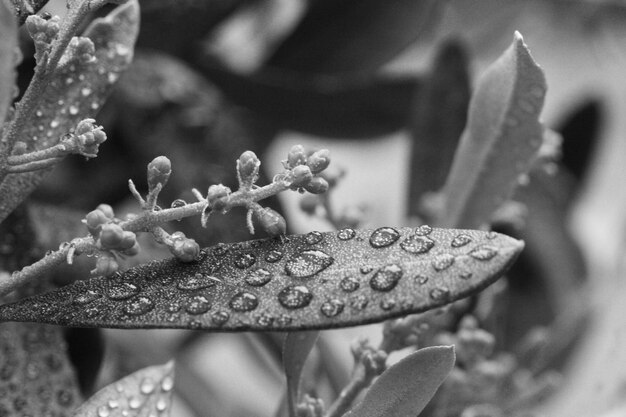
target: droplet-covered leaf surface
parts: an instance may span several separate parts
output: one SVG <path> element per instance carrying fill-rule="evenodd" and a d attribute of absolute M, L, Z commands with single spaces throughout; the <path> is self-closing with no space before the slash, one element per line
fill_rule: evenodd
<path fill-rule="evenodd" d="M 79 281 L 63 288 L 0 307 L 0 321 L 32 321 L 83 327 L 140 328 L 184 328 L 220 331 L 271 330 L 287 331 L 344 327 L 374 322 L 432 309 L 478 292 L 499 278 L 512 263 L 523 247 L 523 242 L 498 233 L 467 230 L 440 229 L 421 226 L 417 228 L 390 228 L 320 233 L 315 240 L 308 235 L 296 235 L 214 246 L 203 250 L 199 261 L 185 264 L 173 260 L 155 261 L 112 276 Z"/>

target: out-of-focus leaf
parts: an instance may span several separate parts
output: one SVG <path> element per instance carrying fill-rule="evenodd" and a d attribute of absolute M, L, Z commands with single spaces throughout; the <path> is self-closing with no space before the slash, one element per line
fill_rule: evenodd
<path fill-rule="evenodd" d="M 107 97 L 113 85 L 132 60 L 133 50 L 139 23 L 139 8 L 137 0 L 129 0 L 104 18 L 96 19 L 86 30 L 83 36 L 90 38 L 94 43 L 96 61 L 88 63 L 80 64 L 75 48 L 69 47 L 60 63 L 60 67 L 46 89 L 35 112 L 35 120 L 32 125 L 25 127 L 21 140 L 30 146 L 29 150 L 44 149 L 57 143 L 60 137 L 70 131 L 82 119 L 95 116 Z M 21 174 L 14 174 L 7 176 L 0 186 L 0 195 L 8 197 L 0 199 L 0 221 L 6 217 L 27 195 L 31 193 L 49 172 L 49 169 Z"/>
<path fill-rule="evenodd" d="M 528 172 L 542 142 L 542 126 L 538 120 L 543 104 L 546 87 L 544 73 L 532 58 L 520 34 L 516 32 L 513 44 L 487 70 L 480 80 L 471 100 L 467 125 L 456 153 L 444 190 L 445 209 L 440 217 L 440 223 L 445 226 L 478 228 L 488 224 L 495 210 L 511 196 L 520 175 Z"/>
<path fill-rule="evenodd" d="M 14 57 L 17 46 L 17 26 L 15 16 L 4 0 L 0 0 L 0 5 L 0 127 L 1 127 L 14 94 L 15 82 L 15 73 L 14 69 L 15 63 Z"/>
<path fill-rule="evenodd" d="M 290 417 L 296 417 L 296 405 L 298 404 L 300 388 L 300 381 L 303 367 L 308 356 L 315 344 L 319 336 L 319 331 L 288 333 L 285 338 L 283 349 L 283 365 L 287 381 L 287 398 L 289 406 L 289 413 Z"/>
<path fill-rule="evenodd" d="M 174 381 L 173 377 L 174 369 L 173 361 L 166 364 L 144 368 L 100 390 L 76 410 L 72 417 L 88 417 L 104 415 L 110 417 L 146 417 L 154 415 L 166 417 L 170 415 L 172 397 Z"/>
<path fill-rule="evenodd" d="M 445 2 L 429 0 L 391 0 L 383 2 L 376 0 L 331 0 L 310 2 L 310 11 L 295 31 L 281 46 L 267 63 L 268 67 L 275 67 L 309 73 L 373 72 L 387 62 L 424 32 L 436 25 L 439 12 Z"/>
<path fill-rule="evenodd" d="M 205 64 L 201 70 L 234 102 L 255 111 L 261 116 L 275 122 L 281 127 L 322 136 L 352 138 L 350 137 L 370 137 L 387 133 L 403 128 L 408 123 L 411 103 L 418 92 L 420 84 L 416 78 L 394 78 L 372 77 L 358 78 L 305 76 L 279 71 L 266 71 L 260 74 L 245 76 L 233 73 L 211 64 Z"/>
<path fill-rule="evenodd" d="M 455 361 L 454 347 L 450 346 L 435 346 L 418 350 L 387 369 L 368 390 L 363 400 L 343 417 L 377 417 L 400 416 L 417 416 L 426 406 L 452 369 Z"/>
<path fill-rule="evenodd" d="M 410 165 L 410 183 L 408 205 L 409 215 L 418 215 L 419 198 L 426 192 L 439 190 L 444 184 L 452 163 L 453 157 L 466 122 L 467 110 L 470 98 L 470 90 L 467 57 L 463 44 L 457 39 L 451 39 L 441 45 L 429 74 L 425 76 L 421 93 L 417 97 L 413 108 L 412 133 L 413 142 Z"/>
<path fill-rule="evenodd" d="M 353 326 L 429 310 L 476 293 L 499 278 L 522 250 L 524 243 L 504 235 L 470 230 L 438 229 L 422 226 L 417 228 L 362 230 L 344 229 L 335 233 L 313 233 L 219 245 L 203 250 L 199 262 L 181 263 L 175 260 L 155 261 L 112 276 L 80 281 L 54 291 L 0 306 L 0 321 L 32 321 L 82 327 L 153 328 L 183 328 L 222 331 L 289 331 Z"/>
<path fill-rule="evenodd" d="M 27 17 L 36 13 L 45 6 L 48 2 L 48 0 L 10 0 L 13 7 L 14 12 L 12 14 L 18 18 L 20 26 L 24 23 Z M 4 21 L 2 24 L 4 25 Z M 0 39 L 2 38 L 0 35 Z"/>

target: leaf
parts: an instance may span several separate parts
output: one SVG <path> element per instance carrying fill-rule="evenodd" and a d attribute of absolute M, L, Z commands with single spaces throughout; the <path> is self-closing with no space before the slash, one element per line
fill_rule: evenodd
<path fill-rule="evenodd" d="M 287 381 L 287 395 L 290 417 L 296 417 L 296 407 L 300 397 L 300 382 L 302 370 L 307 359 L 319 336 L 319 331 L 288 333 L 285 338 L 283 349 L 283 365 Z"/>
<path fill-rule="evenodd" d="M 15 16 L 4 0 L 0 0 L 0 128 L 1 128 L 12 100 L 14 93 L 16 78 L 14 57 L 18 46 L 17 39 L 18 36 Z"/>
<path fill-rule="evenodd" d="M 62 328 L 38 324 L 22 323 L 3 323 L 0 327 L 0 416 L 42 416 L 47 415 L 68 416 L 82 401 L 74 372 L 66 356 L 66 346 L 62 333 Z"/>
<path fill-rule="evenodd" d="M 417 416 L 426 406 L 452 369 L 455 361 L 454 347 L 450 346 L 435 346 L 418 350 L 387 369 L 375 382 L 367 392 L 363 400 L 350 411 L 343 417 L 377 417 L 400 416 Z"/>
<path fill-rule="evenodd" d="M 86 65 L 62 65 L 57 71 L 40 100 L 40 104 L 35 111 L 35 122 L 25 128 L 20 139 L 30 146 L 29 150 L 44 149 L 57 143 L 60 137 L 72 130 L 81 119 L 94 117 L 104 102 L 115 82 L 131 62 L 135 40 L 137 36 L 139 21 L 139 8 L 137 0 L 131 0 L 117 8 L 106 17 L 94 20 L 86 30 L 83 36 L 91 38 L 95 46 L 96 61 Z M 44 177 L 49 174 L 49 169 L 34 172 L 8 175 L 0 186 L 0 194 L 9 198 L 0 199 L 0 221 L 4 219 L 21 201 L 37 187 Z M 71 48 L 68 48 L 60 63 L 66 62 L 73 57 Z"/>
<path fill-rule="evenodd" d="M 520 34 L 516 32 L 513 44 L 487 70 L 481 78 L 471 100 L 467 125 L 454 159 L 451 171 L 444 188 L 445 198 L 445 210 L 439 222 L 444 226 L 478 228 L 489 222 L 494 211 L 511 196 L 520 175 L 528 172 L 542 142 L 542 126 L 538 120 L 543 105 L 546 86 L 544 74 L 532 58 Z"/>
<path fill-rule="evenodd" d="M 436 23 L 439 12 L 445 2 L 429 0 L 396 0 L 389 2 L 381 2 L 377 0 L 361 0 L 355 1 L 332 0 L 310 2 L 310 10 L 294 33 L 286 40 L 267 63 L 268 67 L 275 67 L 309 73 L 373 72 L 388 61 Z"/>
<path fill-rule="evenodd" d="M 216 84 L 225 95 L 236 103 L 257 112 L 261 117 L 266 118 L 284 128 L 317 135 L 333 137 L 369 137 L 391 132 L 403 128 L 408 122 L 411 102 L 419 90 L 419 80 L 407 77 L 400 78 L 380 77 L 347 78 L 343 76 L 316 77 L 269 70 L 250 76 L 239 75 L 209 63 L 204 63 L 200 70 L 212 81 Z"/>
<path fill-rule="evenodd" d="M 470 100 L 470 91 L 467 56 L 464 45 L 457 39 L 450 39 L 440 46 L 431 69 L 423 81 L 424 86 L 413 107 L 412 134 L 412 146 L 410 166 L 411 171 L 410 175 L 409 202 L 408 212 L 412 215 L 419 215 L 419 205 L 421 196 L 426 192 L 437 191 L 444 185 L 448 173 L 460 138 L 466 123 L 467 108 Z"/>
<path fill-rule="evenodd" d="M 335 233 L 312 233 L 214 246 L 203 250 L 199 261 L 185 264 L 172 259 L 152 262 L 112 276 L 79 281 L 54 291 L 0 306 L 0 321 L 33 321 L 80 327 L 147 328 L 182 328 L 221 331 L 288 331 L 343 327 L 375 322 L 432 309 L 478 292 L 496 280 L 512 263 L 523 247 L 523 243 L 501 234 L 467 230 L 432 229 L 426 225 L 415 229 L 380 228 L 374 231 L 345 229 Z"/>
<path fill-rule="evenodd" d="M 155 415 L 166 417 L 170 415 L 174 380 L 174 363 L 171 361 L 163 365 L 152 366 L 144 368 L 100 390 L 76 410 L 72 417 L 91 417 L 95 415 L 113 417 L 146 417 Z"/>

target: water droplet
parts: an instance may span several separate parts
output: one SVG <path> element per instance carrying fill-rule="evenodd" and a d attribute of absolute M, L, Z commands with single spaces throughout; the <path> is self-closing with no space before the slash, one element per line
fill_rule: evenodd
<path fill-rule="evenodd" d="M 211 287 L 216 285 L 219 281 L 218 279 L 209 275 L 204 275 L 200 273 L 197 273 L 192 276 L 188 276 L 184 278 L 177 283 L 177 288 L 181 290 L 191 291 Z"/>
<path fill-rule="evenodd" d="M 248 285 L 259 287 L 265 285 L 271 281 L 272 277 L 271 273 L 265 269 L 260 268 L 254 271 L 253 271 L 246 276 L 245 281 Z"/>
<path fill-rule="evenodd" d="M 43 112 L 41 110 L 37 110 L 35 113 L 36 117 L 41 117 L 43 116 Z"/>
<path fill-rule="evenodd" d="M 468 254 L 472 257 L 478 260 L 485 261 L 489 260 L 498 254 L 498 250 L 490 246 L 485 245 L 475 248 Z"/>
<path fill-rule="evenodd" d="M 205 313 L 209 310 L 211 305 L 209 301 L 206 297 L 199 295 L 190 298 L 186 301 L 185 306 L 185 310 L 187 313 L 196 315 Z"/>
<path fill-rule="evenodd" d="M 174 382 L 173 378 L 169 375 L 167 375 L 162 379 L 161 384 L 161 390 L 165 392 L 168 392 L 172 390 L 174 386 Z"/>
<path fill-rule="evenodd" d="M 256 262 L 256 256 L 250 253 L 240 253 L 235 257 L 234 264 L 237 268 L 241 269 L 245 269 L 251 266 Z"/>
<path fill-rule="evenodd" d="M 73 303 L 76 304 L 83 305 L 88 304 L 100 298 L 101 298 L 101 294 L 99 292 L 91 290 L 88 290 L 88 291 L 82 294 L 78 295 L 73 298 Z"/>
<path fill-rule="evenodd" d="M 50 123 L 50 127 L 52 128 L 56 128 L 58 127 L 60 123 L 57 119 L 53 119 Z"/>
<path fill-rule="evenodd" d="M 97 416 L 100 417 L 107 417 L 110 415 L 110 411 L 108 407 L 104 405 L 100 406 L 99 406 L 97 410 Z"/>
<path fill-rule="evenodd" d="M 448 299 L 450 295 L 450 291 L 448 288 L 442 287 L 435 287 L 437 288 L 433 288 L 430 292 L 430 297 L 435 301 L 443 301 Z"/>
<path fill-rule="evenodd" d="M 79 111 L 78 107 L 71 105 L 68 110 L 70 115 L 77 115 Z"/>
<path fill-rule="evenodd" d="M 119 78 L 119 74 L 113 72 L 109 72 L 107 76 L 107 81 L 111 84 L 115 82 Z"/>
<path fill-rule="evenodd" d="M 187 204 L 185 200 L 181 199 L 175 199 L 171 204 L 171 208 L 178 208 L 183 207 Z"/>
<path fill-rule="evenodd" d="M 267 327 L 271 326 L 274 320 L 274 318 L 270 315 L 264 313 L 257 316 L 256 316 L 255 320 L 258 325 L 262 327 Z"/>
<path fill-rule="evenodd" d="M 337 299 L 333 299 L 325 301 L 321 306 L 320 310 L 323 315 L 330 318 L 339 315 L 343 311 L 344 307 L 344 303 Z"/>
<path fill-rule="evenodd" d="M 143 405 L 143 401 L 140 397 L 136 396 L 134 396 L 130 398 L 128 402 L 128 405 L 130 409 L 138 409 Z"/>
<path fill-rule="evenodd" d="M 317 274 L 328 267 L 334 262 L 334 258 L 319 250 L 304 250 L 287 261 L 285 265 L 285 270 L 288 275 L 298 278 L 304 278 L 313 276 Z"/>
<path fill-rule="evenodd" d="M 419 285 L 423 285 L 427 283 L 430 277 L 419 274 L 418 274 L 413 277 L 413 278 Z"/>
<path fill-rule="evenodd" d="M 365 266 L 361 266 L 359 270 L 360 270 L 361 274 L 365 274 L 363 275 L 370 273 L 373 269 L 374 268 L 370 265 L 363 265 Z"/>
<path fill-rule="evenodd" d="M 350 303 L 351 307 L 359 311 L 364 310 L 367 306 L 369 301 L 367 297 L 365 295 L 361 294 L 351 299 Z"/>
<path fill-rule="evenodd" d="M 258 300 L 257 296 L 251 293 L 242 291 L 233 296 L 229 303 L 229 305 L 233 310 L 241 312 L 251 311 L 255 309 L 258 305 Z"/>
<path fill-rule="evenodd" d="M 145 395 L 148 395 L 155 391 L 156 386 L 155 382 L 152 378 L 148 377 L 146 377 L 141 381 L 140 386 L 140 392 Z"/>
<path fill-rule="evenodd" d="M 154 308 L 154 304 L 149 298 L 145 297 L 139 297 L 136 299 L 132 300 L 125 305 L 124 310 L 125 313 L 132 316 L 137 316 L 142 315 L 148 312 Z"/>
<path fill-rule="evenodd" d="M 355 237 L 357 232 L 353 229 L 349 228 L 345 228 L 340 230 L 337 232 L 337 237 L 339 240 L 346 241 L 351 239 Z"/>
<path fill-rule="evenodd" d="M 73 403 L 74 399 L 72 392 L 66 389 L 61 389 L 61 390 L 57 392 L 57 400 L 58 404 L 64 407 L 68 407 L 69 406 Z"/>
<path fill-rule="evenodd" d="M 115 409 L 119 407 L 119 403 L 118 401 L 114 399 L 110 399 L 107 403 L 107 404 L 110 409 Z"/>
<path fill-rule="evenodd" d="M 288 326 L 292 323 L 293 319 L 289 316 L 285 314 L 282 314 L 276 318 L 275 322 L 278 327 L 284 327 Z"/>
<path fill-rule="evenodd" d="M 453 264 L 455 260 L 454 256 L 450 254 L 445 253 L 443 254 L 437 255 L 432 261 L 432 265 L 435 270 L 438 271 L 442 271 L 448 268 Z"/>
<path fill-rule="evenodd" d="M 100 106 L 99 103 L 94 101 L 94 102 L 91 103 L 90 108 L 93 110 L 97 110 L 99 107 Z"/>
<path fill-rule="evenodd" d="M 417 227 L 414 232 L 416 235 L 423 236 L 429 235 L 432 231 L 433 230 L 431 226 L 427 225 L 422 225 L 418 227 Z"/>
<path fill-rule="evenodd" d="M 86 87 L 81 89 L 81 94 L 84 98 L 85 97 L 89 96 L 92 92 L 93 91 L 89 88 Z"/>
<path fill-rule="evenodd" d="M 340 286 L 343 291 L 348 292 L 352 292 L 357 290 L 360 286 L 359 280 L 354 277 L 350 276 L 345 276 L 340 282 Z"/>
<path fill-rule="evenodd" d="M 167 399 L 163 397 L 159 397 L 156 402 L 155 407 L 158 410 L 156 411 L 162 412 L 168 409 L 168 404 Z"/>
<path fill-rule="evenodd" d="M 390 298 L 388 299 L 384 299 L 380 301 L 380 308 L 385 311 L 387 311 L 391 310 L 396 307 L 396 302 L 394 299 Z"/>
<path fill-rule="evenodd" d="M 117 284 L 112 284 L 109 288 L 107 292 L 107 297 L 112 300 L 117 301 L 125 300 L 130 298 L 136 295 L 140 292 L 140 288 L 136 285 L 131 283 L 124 282 Z"/>
<path fill-rule="evenodd" d="M 472 241 L 471 237 L 465 234 L 459 234 L 451 241 L 451 246 L 456 248 L 464 246 L 468 244 Z"/>
<path fill-rule="evenodd" d="M 410 253 L 416 254 L 420 254 L 428 252 L 435 245 L 435 241 L 430 238 L 425 236 L 415 235 L 411 235 L 401 242 L 400 246 L 404 250 Z"/>
<path fill-rule="evenodd" d="M 65 84 L 67 85 L 71 85 L 74 81 L 74 79 L 70 77 L 67 77 L 65 80 Z"/>
<path fill-rule="evenodd" d="M 372 247 L 377 248 L 381 248 L 389 246 L 396 242 L 400 238 L 400 233 L 396 229 L 389 227 L 382 227 L 375 230 L 371 235 L 369 240 Z"/>
<path fill-rule="evenodd" d="M 219 326 L 223 325 L 224 324 L 229 320 L 230 316 L 229 312 L 219 310 L 221 311 L 216 311 L 211 314 L 211 319 L 213 323 Z"/>
<path fill-rule="evenodd" d="M 310 291 L 306 286 L 298 285 L 293 286 L 288 286 L 281 290 L 278 295 L 278 299 L 281 305 L 282 305 L 286 308 L 292 309 L 296 309 L 301 308 L 306 306 L 312 301 L 313 295 Z"/>
<path fill-rule="evenodd" d="M 459 273 L 459 278 L 466 280 L 471 279 L 473 275 L 472 272 L 466 271 Z"/>
<path fill-rule="evenodd" d="M 283 253 L 279 251 L 275 250 L 272 250 L 267 253 L 264 260 L 270 263 L 273 263 L 277 262 L 282 259 L 283 255 Z"/>
<path fill-rule="evenodd" d="M 401 267 L 395 264 L 391 264 L 382 267 L 374 274 L 370 280 L 370 287 L 377 291 L 383 291 L 385 292 L 390 291 L 396 286 L 398 282 L 401 278 L 403 273 Z"/>
<path fill-rule="evenodd" d="M 317 231 L 312 231 L 305 235 L 305 242 L 310 245 L 316 244 L 322 241 L 323 237 L 323 234 Z"/>

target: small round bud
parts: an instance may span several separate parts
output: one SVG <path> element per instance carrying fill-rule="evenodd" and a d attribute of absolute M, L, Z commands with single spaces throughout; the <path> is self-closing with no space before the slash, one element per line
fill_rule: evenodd
<path fill-rule="evenodd" d="M 113 249 L 117 249 L 123 241 L 124 237 L 124 231 L 119 225 L 112 223 L 102 224 L 102 227 L 99 238 L 101 244 L 104 248 Z"/>
<path fill-rule="evenodd" d="M 313 175 L 309 167 L 305 165 L 298 165 L 292 169 L 292 173 L 293 179 L 291 185 L 292 188 L 298 188 L 305 187 L 310 182 L 313 177 Z"/>
<path fill-rule="evenodd" d="M 136 239 L 136 235 L 134 232 L 130 231 L 123 231 L 122 239 L 118 247 L 119 250 L 127 250 L 131 248 L 137 243 Z"/>
<path fill-rule="evenodd" d="M 167 157 L 163 156 L 158 156 L 149 163 L 147 167 L 147 179 L 150 193 L 156 188 L 158 183 L 162 185 L 160 186 L 165 186 L 168 180 L 171 173 L 171 162 Z"/>
<path fill-rule="evenodd" d="M 79 136 L 92 131 L 96 129 L 95 120 L 90 118 L 86 118 L 86 119 L 81 120 L 76 127 L 75 132 L 74 132 L 76 136 Z"/>
<path fill-rule="evenodd" d="M 305 165 L 307 161 L 306 151 L 302 145 L 295 145 L 289 150 L 287 158 L 287 164 L 289 168 L 293 168 L 299 165 Z"/>
<path fill-rule="evenodd" d="M 173 246 L 169 248 L 171 252 L 180 262 L 191 262 L 197 259 L 200 252 L 200 248 L 196 241 L 188 238 L 175 241 Z"/>
<path fill-rule="evenodd" d="M 113 219 L 114 217 L 114 213 L 113 209 L 110 205 L 106 204 L 101 204 L 97 206 L 96 210 L 100 210 L 108 219 Z"/>
<path fill-rule="evenodd" d="M 324 179 L 320 177 L 313 177 L 308 184 L 304 186 L 305 190 L 313 194 L 321 194 L 327 191 L 329 187 L 328 182 Z"/>
<path fill-rule="evenodd" d="M 312 173 L 317 174 L 325 170 L 329 166 L 330 162 L 330 152 L 326 148 L 321 150 L 317 151 L 310 155 L 307 160 L 307 164 L 310 168 Z"/>
<path fill-rule="evenodd" d="M 270 208 L 262 208 L 254 212 L 256 218 L 261 227 L 270 235 L 273 236 L 284 235 L 286 232 L 286 222 L 284 218 L 279 213 L 274 210 Z"/>
<path fill-rule="evenodd" d="M 119 266 L 116 260 L 112 257 L 107 255 L 105 256 L 103 255 L 98 258 L 96 262 L 96 268 L 91 271 L 94 275 L 98 275 L 107 276 L 111 275 L 118 271 Z"/>
<path fill-rule="evenodd" d="M 230 195 L 231 191 L 230 188 L 225 186 L 221 184 L 216 184 L 209 187 L 207 195 L 207 200 L 211 208 L 215 210 L 223 210 L 226 206 L 226 197 Z"/>
<path fill-rule="evenodd" d="M 186 237 L 186 235 L 181 231 L 177 231 L 173 233 L 169 236 L 174 240 L 178 240 L 185 239 Z"/>
<path fill-rule="evenodd" d="M 241 155 L 237 161 L 237 170 L 240 182 L 245 186 L 250 186 L 256 182 L 258 178 L 259 168 L 261 163 L 259 159 L 254 152 L 250 151 L 245 151 Z"/>
<path fill-rule="evenodd" d="M 319 198 L 313 195 L 308 194 L 302 197 L 300 201 L 300 209 L 304 212 L 309 215 L 314 215 L 320 203 Z"/>
<path fill-rule="evenodd" d="M 97 235 L 101 227 L 101 225 L 107 223 L 109 219 L 102 210 L 97 209 L 88 213 L 85 218 L 84 222 L 91 234 Z"/>

